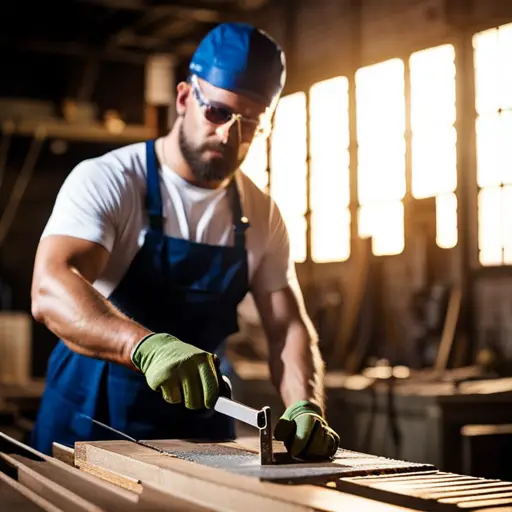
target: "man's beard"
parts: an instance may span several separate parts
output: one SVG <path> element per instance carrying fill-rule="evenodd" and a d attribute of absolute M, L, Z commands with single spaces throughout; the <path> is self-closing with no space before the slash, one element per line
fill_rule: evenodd
<path fill-rule="evenodd" d="M 191 169 L 196 180 L 200 183 L 217 182 L 222 181 L 233 175 L 239 165 L 238 156 L 234 148 L 223 144 L 207 143 L 195 147 L 188 139 L 185 133 L 183 123 L 180 128 L 179 137 L 179 146 L 185 160 Z M 203 153 L 207 150 L 211 150 L 219 153 L 223 156 L 205 160 L 203 157 Z"/>

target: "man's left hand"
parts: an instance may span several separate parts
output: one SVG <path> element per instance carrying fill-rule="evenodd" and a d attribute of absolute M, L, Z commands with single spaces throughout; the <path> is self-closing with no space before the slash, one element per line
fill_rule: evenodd
<path fill-rule="evenodd" d="M 283 441 L 287 450 L 292 457 L 304 460 L 315 460 L 332 458 L 338 449 L 340 442 L 339 435 L 329 427 L 319 407 L 309 401 L 301 400 L 286 409 L 276 425 L 274 435 L 277 440 Z"/>

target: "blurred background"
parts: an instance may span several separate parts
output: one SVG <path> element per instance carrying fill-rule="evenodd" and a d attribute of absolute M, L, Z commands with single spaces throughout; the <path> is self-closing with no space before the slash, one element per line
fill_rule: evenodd
<path fill-rule="evenodd" d="M 294 259 L 307 308 L 319 333 L 321 350 L 327 365 L 326 388 L 328 415 L 347 448 L 433 464 L 446 471 L 505 477 L 512 469 L 504 457 L 512 430 L 512 45 L 512 2 L 501 0 L 66 0 L 39 3 L 20 0 L 0 6 L 0 127 L 0 427 L 22 437 L 29 433 L 44 381 L 47 360 L 57 339 L 30 316 L 30 287 L 35 250 L 61 184 L 76 163 L 116 147 L 165 134 L 172 122 L 175 84 L 186 76 L 188 61 L 202 35 L 221 21 L 249 21 L 270 33 L 286 50 L 288 65 L 287 87 L 275 113 L 271 137 L 255 141 L 242 170 L 277 201 L 289 227 Z M 256 406 L 270 404 L 277 415 L 282 407 L 268 381 L 267 350 L 250 296 L 240 308 L 240 332 L 230 340 L 228 350 L 235 366 L 234 386 L 239 399 Z"/>

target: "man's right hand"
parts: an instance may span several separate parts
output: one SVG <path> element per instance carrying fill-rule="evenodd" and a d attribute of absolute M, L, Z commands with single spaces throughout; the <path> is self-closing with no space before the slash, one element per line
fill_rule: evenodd
<path fill-rule="evenodd" d="M 160 389 L 165 400 L 170 403 L 175 404 L 183 402 L 186 408 L 196 410 L 205 408 L 209 409 L 213 408 L 219 395 L 221 374 L 217 371 L 218 365 L 218 360 L 217 356 L 186 343 L 168 334 L 151 334 L 142 340 L 135 349 L 132 358 L 134 365 L 145 375 L 148 385 L 155 391 Z"/>

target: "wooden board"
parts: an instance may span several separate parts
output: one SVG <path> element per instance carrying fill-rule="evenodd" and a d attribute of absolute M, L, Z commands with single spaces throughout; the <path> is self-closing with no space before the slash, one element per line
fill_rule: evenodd
<path fill-rule="evenodd" d="M 52 443 L 52 456 L 56 459 L 61 461 L 71 466 L 74 466 L 74 449 L 63 445 L 58 443 Z"/>
<path fill-rule="evenodd" d="M 19 511 L 28 512 L 61 512 L 61 510 L 39 496 L 8 476 L 0 472 L 0 511 L 5 512 Z"/>
<path fill-rule="evenodd" d="M 100 478 L 92 474 L 88 474 L 69 464 L 43 454 L 27 446 L 0 433 L 0 459 L 14 469 L 19 483 L 45 497 L 48 502 L 59 505 L 59 510 L 83 511 L 134 512 L 138 511 L 151 512 L 208 512 L 212 510 L 210 507 L 200 506 L 185 497 L 179 498 L 168 493 L 163 496 L 159 493 L 148 492 L 141 496 L 142 487 L 138 493 L 128 491 L 116 485 L 119 481 L 111 475 L 105 479 L 106 472 L 97 467 Z M 118 479 L 129 480 L 140 485 L 139 480 L 117 475 Z"/>
<path fill-rule="evenodd" d="M 366 499 L 323 487 L 308 485 L 287 485 L 263 481 L 240 474 L 230 473 L 220 469 L 181 459 L 175 456 L 160 453 L 149 448 L 125 441 L 76 442 L 75 449 L 75 464 L 79 467 L 84 463 L 138 479 L 142 482 L 143 488 L 148 484 L 156 486 L 164 492 L 190 499 L 194 499 L 197 503 L 208 506 L 215 505 L 216 510 L 227 512 L 261 512 L 308 512 L 317 511 L 332 512 L 340 510 L 369 510 L 377 512 L 403 511 L 408 509 Z"/>
<path fill-rule="evenodd" d="M 168 495 L 155 497 L 154 493 L 147 493 L 142 500 L 138 494 L 125 492 L 97 478 L 87 479 L 89 475 L 81 474 L 79 470 L 72 471 L 58 467 L 48 462 L 35 462 L 21 456 L 0 454 L 6 460 L 18 470 L 18 481 L 60 507 L 64 511 L 73 512 L 77 511 L 98 512 L 104 511 L 113 512 L 135 512 L 141 510 L 148 512 L 158 511 L 169 512 L 210 512 L 212 509 L 196 505 L 188 501 Z"/>
<path fill-rule="evenodd" d="M 411 463 L 362 454 L 346 450 L 339 450 L 333 461 L 306 463 L 294 461 L 287 453 L 282 443 L 275 440 L 273 448 L 276 464 L 265 466 L 261 465 L 258 453 L 259 445 L 257 438 L 251 438 L 243 438 L 231 443 L 206 443 L 178 440 L 162 440 L 144 441 L 155 447 L 177 458 L 210 467 L 267 481 L 290 483 L 321 483 L 331 481 L 336 478 L 361 475 L 419 471 L 435 469 L 432 465 Z"/>

